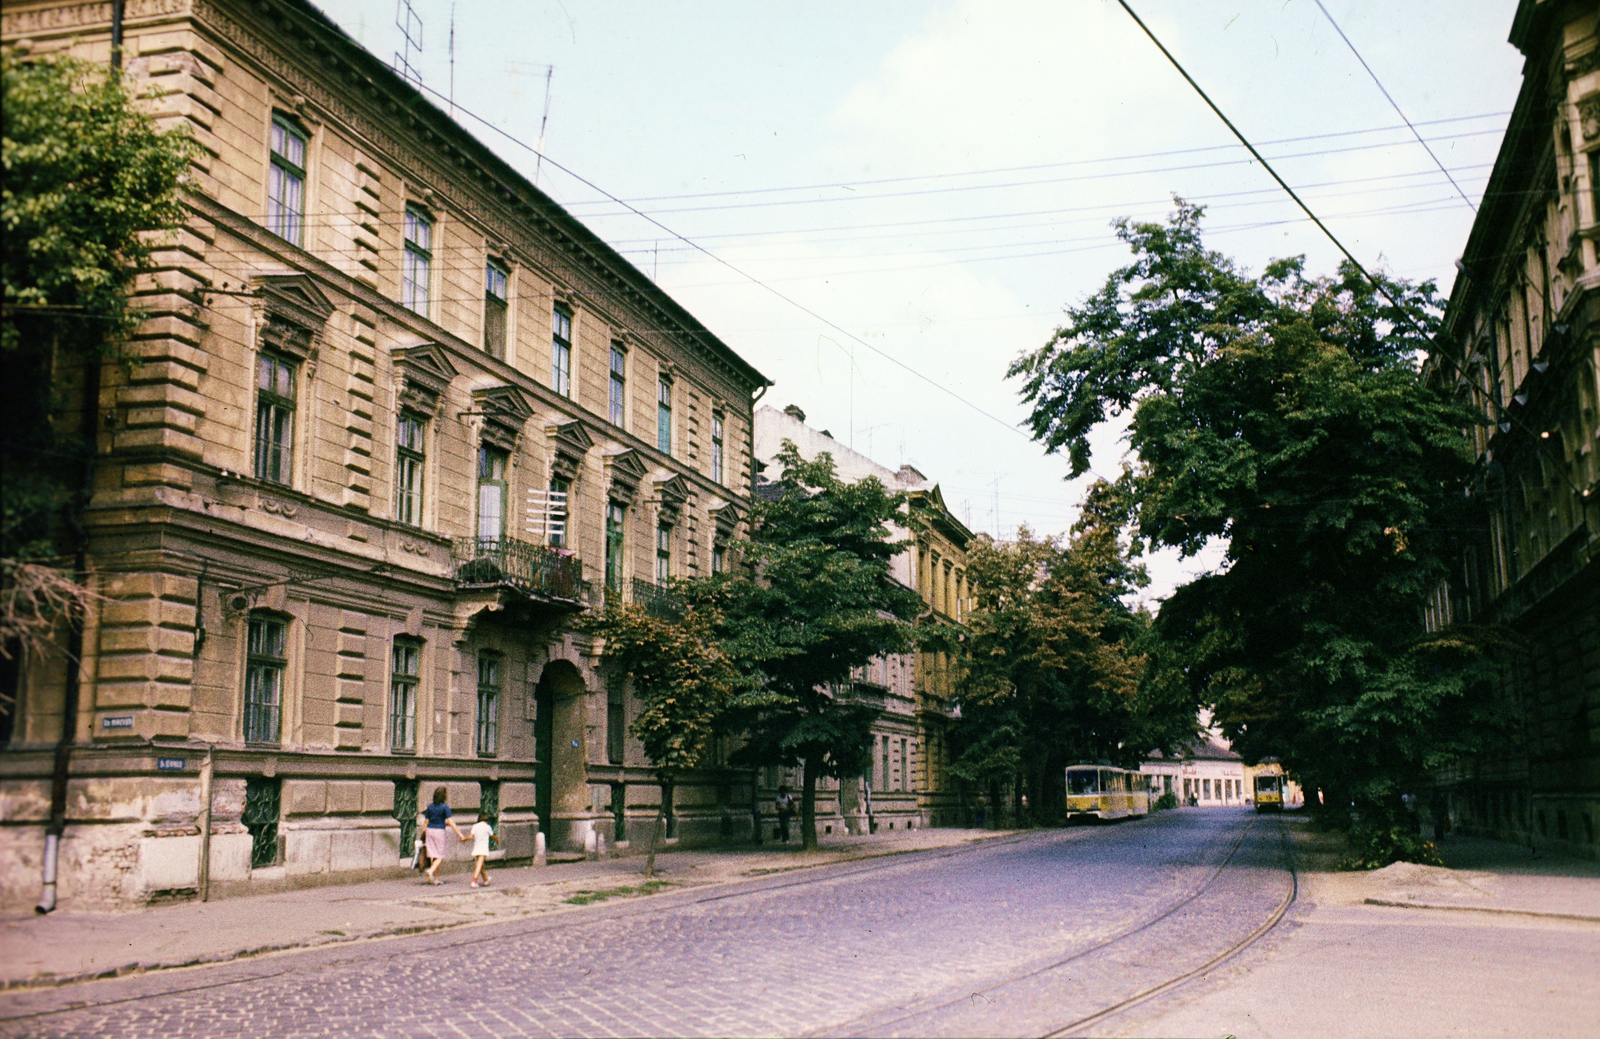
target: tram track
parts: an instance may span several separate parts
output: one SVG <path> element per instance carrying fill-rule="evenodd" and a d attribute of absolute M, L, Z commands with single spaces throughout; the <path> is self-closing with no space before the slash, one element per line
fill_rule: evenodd
<path fill-rule="evenodd" d="M 1280 837 L 1290 882 L 1288 890 L 1283 898 L 1265 920 L 1247 935 L 1198 966 L 1164 982 L 1147 988 L 1103 1009 L 1044 1034 L 1040 1039 L 1060 1039 L 1082 1029 L 1090 1028 L 1115 1016 L 1199 978 L 1241 953 L 1277 926 L 1298 897 L 1298 876 L 1288 847 L 1287 836 L 1280 825 Z"/>
<path fill-rule="evenodd" d="M 1262 816 L 1204 830 L 1207 838 L 1184 847 L 1184 841 L 1144 844 L 1169 829 L 1158 826 L 1131 843 L 1174 852 L 1161 873 L 1146 873 L 1133 905 L 1141 905 L 1163 885 L 1187 879 L 1187 884 L 1135 918 L 1118 923 L 1101 909 L 1084 918 L 1086 947 L 1061 949 L 1051 958 L 1047 938 L 1024 963 L 986 947 L 994 973 L 981 976 L 982 992 L 955 991 L 959 971 L 945 974 L 942 997 L 929 992 L 929 1002 L 896 1009 L 870 998 L 861 1002 L 857 1015 L 822 1014 L 802 1022 L 766 1016 L 754 1030 L 799 1035 L 816 1021 L 833 1020 L 817 1029 L 821 1034 L 972 1034 L 1059 1035 L 1082 1031 L 1203 975 L 1269 932 L 1285 915 L 1297 888 L 1291 865 L 1289 893 L 1261 923 L 1254 909 L 1276 889 L 1263 887 L 1252 869 L 1280 873 L 1284 830 Z M 496 945 L 546 935 L 576 934 L 606 920 L 613 923 L 730 905 L 810 887 L 848 885 L 905 869 L 936 868 L 937 862 L 1033 854 L 1032 862 L 1059 865 L 1107 861 L 1094 847 L 1130 848 L 1123 838 L 1146 832 L 1144 822 L 1128 828 L 1102 829 L 1018 835 L 984 842 L 775 875 L 536 920 L 381 943 L 215 967 L 202 974 L 174 971 L 170 981 L 119 979 L 108 986 L 24 1001 L 0 1025 L 0 1035 L 18 1027 L 38 1029 L 44 1019 L 77 1012 L 102 1015 L 114 1007 L 159 1000 L 163 1007 L 138 1012 L 174 1021 L 206 1004 L 194 1002 L 206 991 L 235 990 L 234 1002 L 266 999 L 255 987 L 268 985 L 276 1005 L 290 976 L 337 974 L 339 984 L 367 984 L 418 958 L 454 957 L 477 965 L 503 958 Z M 1161 950 L 1186 933 L 1217 941 L 1246 926 L 1254 929 L 1216 954 L 1200 948 L 1159 977 L 1150 977 Z M 551 1006 L 569 1006 L 593 995 L 586 982 L 574 982 Z M 1084 851 L 1064 858 L 1049 852 L 1024 852 L 1028 847 L 1051 848 L 1059 844 L 1078 845 Z M 1111 861 L 1131 865 L 1143 856 L 1125 852 Z M 650 1016 L 664 1035 L 676 1030 L 664 1018 Z M 687 1017 L 678 1025 L 684 1035 L 698 1032 Z M 983 876 L 986 866 L 968 866 L 965 877 Z M 1001 890 L 994 905 L 1002 910 L 1010 896 Z M 978 912 L 991 903 L 986 898 L 971 904 Z M 67 1024 L 54 1034 L 81 1034 Z"/>
<path fill-rule="evenodd" d="M 1185 894 L 1154 913 L 1086 947 L 1048 963 L 990 981 L 985 986 L 921 1006 L 910 1012 L 890 1017 L 881 1015 L 841 1027 L 822 1028 L 810 1035 L 968 1034 L 985 1031 L 983 1027 L 950 1030 L 940 1026 L 974 1019 L 983 1015 L 971 1013 L 981 999 L 984 1005 L 993 1005 L 1006 991 L 1025 983 L 1040 981 L 1100 954 L 1109 954 L 1140 935 L 1146 935 L 1212 890 L 1262 818 L 1254 817 L 1235 838 L 1224 857 L 1204 879 Z M 1245 950 L 1278 925 L 1298 895 L 1298 881 L 1282 823 L 1278 824 L 1279 846 L 1290 881 L 1285 894 L 1257 927 L 1198 965 L 1067 1022 L 1016 1034 L 1038 1035 L 1047 1039 L 1074 1034 L 1195 980 Z M 930 1027 L 904 1029 L 915 1021 Z M 957 1021 L 940 1021 L 951 1016 Z"/>

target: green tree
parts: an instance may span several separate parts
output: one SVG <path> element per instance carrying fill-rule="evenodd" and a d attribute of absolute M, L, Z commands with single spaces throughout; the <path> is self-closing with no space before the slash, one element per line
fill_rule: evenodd
<path fill-rule="evenodd" d="M 80 513 L 89 496 L 100 364 L 138 323 L 140 315 L 128 303 L 137 276 L 154 268 L 150 236 L 179 226 L 185 213 L 180 191 L 195 144 L 182 132 L 162 132 L 140 108 L 117 72 L 61 55 L 33 61 L 9 47 L 0 51 L 3 181 L 0 185 L 0 229 L 3 233 L 3 296 L 0 300 L 0 361 L 7 375 L 0 383 L 0 641 L 0 653 L 10 658 L 25 645 L 48 645 L 63 613 L 77 626 L 90 595 L 80 573 L 59 569 L 59 559 L 84 545 Z"/>
<path fill-rule="evenodd" d="M 1058 783 L 1070 763 L 1106 759 L 1133 767 L 1153 748 L 1169 749 L 1194 733 L 1193 700 L 1150 695 L 1164 690 L 1142 683 L 1149 620 L 1126 605 L 1126 599 L 1148 580 L 1118 533 L 1118 488 L 1100 481 L 1092 488 L 1069 542 L 1037 537 L 1025 526 L 1006 544 L 981 535 L 968 551 L 968 574 L 975 591 L 975 608 L 970 617 L 960 717 L 953 730 L 956 752 L 952 773 L 987 788 L 998 807 L 1002 786 L 1009 787 L 1013 804 L 1026 791 L 1039 817 L 1051 818 L 1060 802 Z"/>
<path fill-rule="evenodd" d="M 1129 439 L 1139 463 L 1119 482 L 1139 539 L 1192 554 L 1213 538 L 1227 546 L 1224 567 L 1177 590 L 1157 618 L 1156 684 L 1170 697 L 1178 686 L 1215 710 L 1216 719 L 1247 759 L 1276 755 L 1309 786 L 1386 819 L 1398 810 L 1398 795 L 1424 771 L 1486 739 L 1496 726 L 1476 670 L 1495 640 L 1476 630 L 1424 633 L 1420 620 L 1425 599 L 1444 575 L 1458 504 L 1472 469 L 1460 431 L 1476 421 L 1471 411 L 1422 377 L 1419 362 L 1440 320 L 1434 286 L 1387 279 L 1388 300 L 1348 264 L 1333 278 L 1306 278 L 1301 258 L 1274 261 L 1256 278 L 1201 244 L 1201 209 L 1180 200 L 1169 223 L 1115 225 L 1136 257 L 1079 306 L 1045 346 L 1015 362 L 1036 439 L 1071 456 L 1074 473 L 1088 467 L 1088 431 L 1117 414 L 1131 413 Z"/>
<path fill-rule="evenodd" d="M 916 641 L 912 621 L 923 605 L 916 593 L 893 580 L 890 561 L 908 545 L 890 538 L 889 524 L 906 522 L 905 495 L 890 492 L 875 478 L 842 482 L 829 453 L 807 462 L 787 440 L 777 459 L 784 469 L 771 497 L 753 503 L 748 551 L 755 575 L 728 577 L 716 587 L 724 605 L 723 647 L 751 678 L 753 689 L 736 698 L 733 725 L 745 737 L 736 759 L 747 765 L 803 765 L 801 833 L 805 848 L 816 847 L 815 796 L 818 779 L 862 774 L 869 763 L 870 729 L 878 710 L 836 696 L 856 668 L 881 655 L 909 650 Z"/>
<path fill-rule="evenodd" d="M 614 668 L 631 677 L 642 708 L 630 727 L 631 734 L 640 740 L 663 788 L 645 868 L 646 877 L 653 876 L 655 856 L 665 819 L 666 793 L 684 772 L 700 767 L 705 761 L 732 699 L 743 686 L 745 680 L 716 639 L 716 614 L 691 605 L 676 617 L 657 616 L 639 606 L 608 604 L 605 614 L 590 628 L 605 640 L 604 657 Z"/>

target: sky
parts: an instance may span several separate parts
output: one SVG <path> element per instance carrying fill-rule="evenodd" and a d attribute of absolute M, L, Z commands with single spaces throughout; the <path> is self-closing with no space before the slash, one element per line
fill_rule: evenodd
<path fill-rule="evenodd" d="M 775 383 L 761 404 L 801 406 L 810 423 L 892 469 L 908 462 L 940 484 L 950 509 L 973 529 L 1007 537 L 1022 523 L 1046 535 L 1066 532 L 1089 480 L 1117 475 L 1127 456 L 1119 422 L 1096 435 L 1091 473 L 1070 482 L 1064 457 L 1047 455 L 1021 428 L 1028 411 L 1006 369 L 1020 355 L 1045 344 L 1064 317 L 1130 258 L 1112 219 L 1164 220 L 1175 194 L 1206 206 L 1206 242 L 1255 272 L 1272 258 L 1304 254 L 1311 273 L 1332 273 L 1340 255 L 1241 146 L 1115 0 L 812 0 L 801 3 L 408 0 L 420 25 L 420 51 L 405 48 L 393 0 L 321 0 L 327 15 L 385 59 L 404 51 L 439 105 L 598 233 Z M 1507 41 L 1515 0 L 1322 0 L 1255 2 L 1128 0 L 1161 41 L 1362 263 L 1448 290 L 1520 83 L 1522 57 Z M 1194 559 L 1152 556 L 1150 603 L 1221 560 L 1215 546 Z M 1457 191 L 1335 30 L 1331 15 L 1462 190 Z"/>

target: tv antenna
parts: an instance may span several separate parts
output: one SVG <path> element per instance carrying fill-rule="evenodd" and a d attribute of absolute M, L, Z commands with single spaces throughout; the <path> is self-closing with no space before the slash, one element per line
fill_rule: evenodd
<path fill-rule="evenodd" d="M 420 87 L 423 83 L 421 72 L 412 62 L 411 56 L 414 48 L 420 61 L 423 45 L 423 21 L 414 9 L 411 0 L 397 0 L 396 25 L 401 31 L 403 42 L 402 50 L 394 53 L 395 67 L 406 81 L 413 82 Z"/>
<path fill-rule="evenodd" d="M 536 165 L 533 184 L 538 187 L 539 178 L 546 138 L 546 134 L 551 102 L 551 90 L 554 68 L 553 64 L 536 64 L 510 61 L 506 63 L 508 73 L 515 75 L 537 76 L 542 70 L 545 80 L 545 95 L 542 115 L 537 139 L 534 148 L 536 155 Z"/>

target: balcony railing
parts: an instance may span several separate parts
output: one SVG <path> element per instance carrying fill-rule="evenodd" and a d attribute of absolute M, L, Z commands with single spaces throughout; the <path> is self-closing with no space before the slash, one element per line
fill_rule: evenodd
<path fill-rule="evenodd" d="M 526 594 L 554 600 L 581 602 L 583 595 L 582 563 L 578 557 L 546 546 L 505 538 L 455 538 L 451 549 L 457 587 L 485 587 L 508 586 Z"/>
<path fill-rule="evenodd" d="M 863 704 L 881 709 L 886 706 L 887 688 L 880 685 L 858 681 L 841 685 L 840 691 L 841 699 L 849 699 Z"/>
<path fill-rule="evenodd" d="M 632 603 L 641 607 L 648 613 L 660 619 L 673 620 L 683 616 L 684 606 L 682 599 L 668 588 L 645 579 L 633 578 L 632 583 Z"/>

